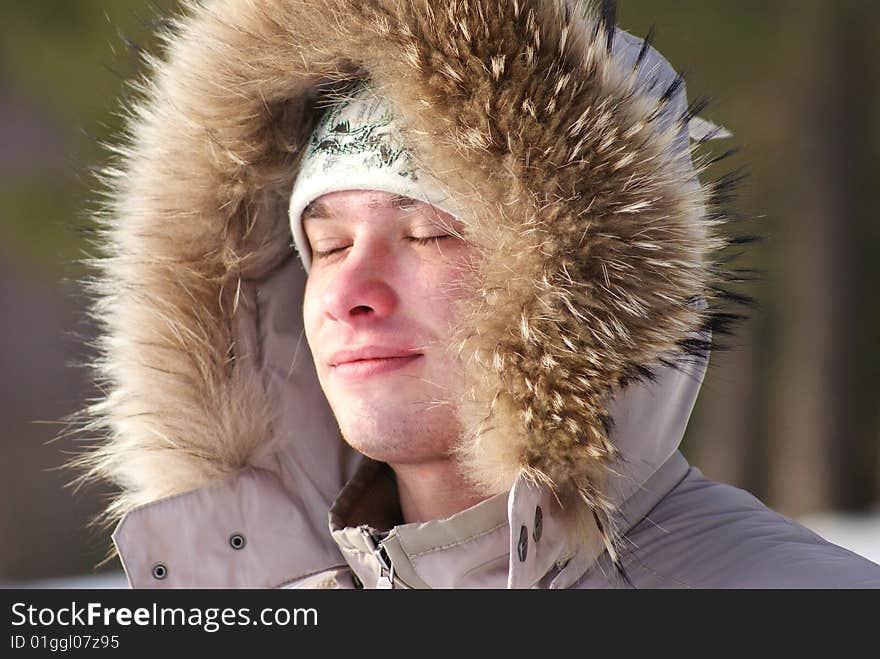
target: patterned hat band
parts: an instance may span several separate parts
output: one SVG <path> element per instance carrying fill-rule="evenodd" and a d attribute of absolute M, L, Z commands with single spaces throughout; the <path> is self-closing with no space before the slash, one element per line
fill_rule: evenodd
<path fill-rule="evenodd" d="M 436 182 L 417 169 L 397 129 L 392 111 L 384 99 L 380 98 L 370 86 L 364 84 L 354 95 L 327 109 L 312 134 L 290 197 L 289 215 L 295 246 L 307 273 L 311 267 L 311 250 L 302 226 L 301 217 L 304 210 L 312 201 L 328 193 L 346 190 L 375 190 L 397 194 L 431 204 L 454 215 L 447 196 Z"/>

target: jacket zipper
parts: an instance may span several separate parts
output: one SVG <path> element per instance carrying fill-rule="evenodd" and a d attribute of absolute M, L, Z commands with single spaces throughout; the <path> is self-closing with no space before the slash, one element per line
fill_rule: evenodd
<path fill-rule="evenodd" d="M 376 588 L 379 589 L 394 589 L 394 567 L 382 542 L 386 534 L 373 533 L 366 527 L 362 527 L 362 531 L 368 547 L 377 560 L 380 566 L 380 574 Z"/>

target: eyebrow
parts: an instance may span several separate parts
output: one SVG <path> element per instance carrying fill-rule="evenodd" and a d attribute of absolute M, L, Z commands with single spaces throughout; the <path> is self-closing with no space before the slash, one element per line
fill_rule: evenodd
<path fill-rule="evenodd" d="M 389 197 L 385 197 L 373 200 L 368 203 L 370 208 L 387 208 L 410 209 L 420 205 L 426 205 L 424 202 L 401 195 L 396 194 Z M 327 219 L 336 218 L 337 214 L 333 207 L 320 199 L 316 199 L 306 206 L 301 215 L 301 220 L 304 225 L 307 220 L 326 218 Z"/>

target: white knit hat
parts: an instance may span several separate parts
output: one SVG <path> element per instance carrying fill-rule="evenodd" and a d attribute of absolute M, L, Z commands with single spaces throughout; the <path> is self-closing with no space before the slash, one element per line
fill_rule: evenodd
<path fill-rule="evenodd" d="M 327 109 L 312 134 L 290 197 L 289 215 L 295 246 L 307 273 L 310 269 L 311 249 L 302 227 L 301 214 L 308 204 L 326 193 L 347 190 L 378 190 L 397 194 L 428 203 L 452 215 L 457 215 L 449 197 L 432 177 L 416 168 L 409 151 L 402 141 L 389 106 L 370 86 L 364 84 L 351 96 Z"/>

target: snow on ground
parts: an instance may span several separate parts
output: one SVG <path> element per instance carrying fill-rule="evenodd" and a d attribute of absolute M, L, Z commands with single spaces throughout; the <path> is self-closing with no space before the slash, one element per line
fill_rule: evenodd
<path fill-rule="evenodd" d="M 880 565 L 880 508 L 876 512 L 859 514 L 834 512 L 815 514 L 799 519 L 798 521 L 831 542 L 848 549 Z M 25 582 L 0 582 L 0 589 L 17 588 L 40 589 L 67 588 L 99 589 L 110 588 L 128 588 L 128 582 L 123 572 L 106 572 L 96 575 L 82 575 Z"/>
<path fill-rule="evenodd" d="M 880 510 L 869 513 L 845 513 L 835 512 L 816 514 L 802 518 L 798 521 L 830 542 L 846 548 L 880 565 Z"/>

